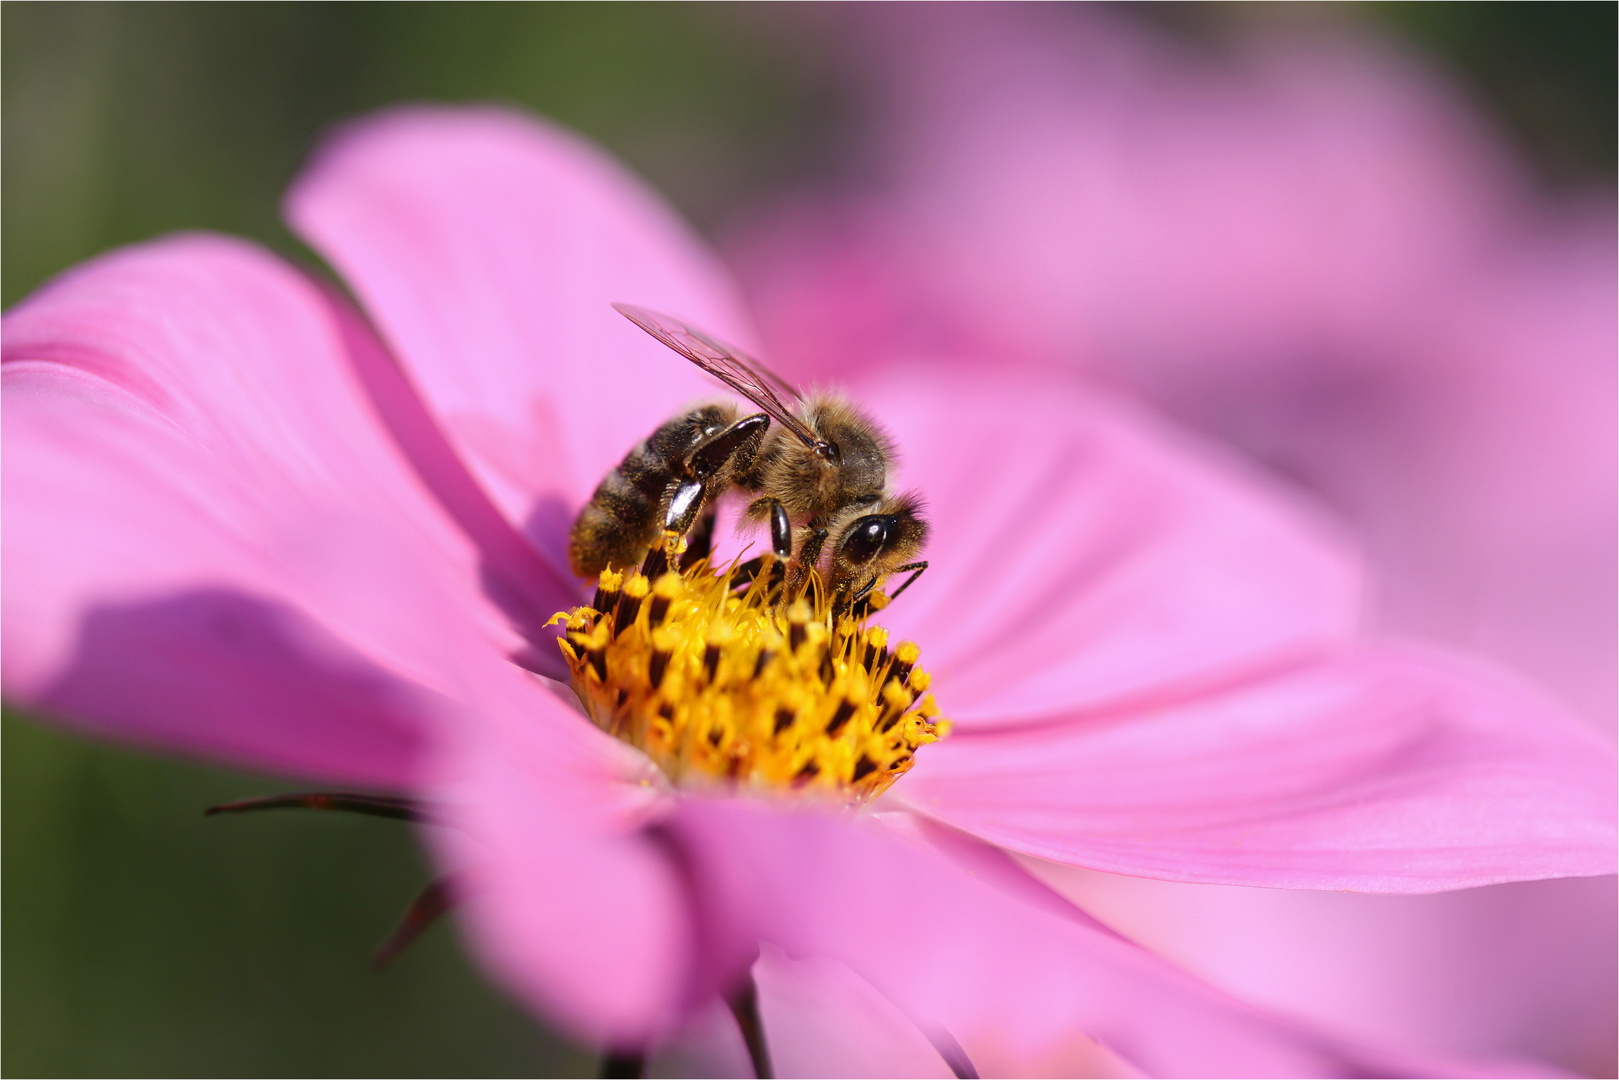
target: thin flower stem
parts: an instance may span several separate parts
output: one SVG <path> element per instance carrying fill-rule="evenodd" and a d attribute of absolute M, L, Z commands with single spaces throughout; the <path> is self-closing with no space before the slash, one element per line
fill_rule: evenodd
<path fill-rule="evenodd" d="M 769 1080 L 775 1076 L 758 1008 L 757 987 L 750 972 L 741 985 L 727 1000 L 745 1041 L 756 1076 L 761 1080 Z"/>
<path fill-rule="evenodd" d="M 601 1078 L 629 1078 L 635 1080 L 644 1076 L 646 1060 L 644 1052 L 638 1051 L 610 1050 L 603 1055 L 597 1076 Z"/>
<path fill-rule="evenodd" d="M 940 1055 L 958 1080 L 979 1080 L 979 1074 L 963 1048 L 950 1032 L 941 1027 L 934 1027 L 925 1033 L 936 1050 Z"/>

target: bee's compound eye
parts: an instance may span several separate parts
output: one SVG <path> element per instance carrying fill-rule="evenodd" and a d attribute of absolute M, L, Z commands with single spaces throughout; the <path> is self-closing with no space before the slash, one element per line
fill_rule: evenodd
<path fill-rule="evenodd" d="M 855 520 L 845 535 L 841 549 L 842 555 L 857 565 L 868 562 L 878 554 L 886 544 L 894 519 L 889 515 L 872 515 Z"/>

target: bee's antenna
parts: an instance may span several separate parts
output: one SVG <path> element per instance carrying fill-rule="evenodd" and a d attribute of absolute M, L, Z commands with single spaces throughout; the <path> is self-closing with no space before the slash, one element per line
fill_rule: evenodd
<path fill-rule="evenodd" d="M 928 567 L 929 563 L 925 560 L 896 567 L 891 573 L 897 574 L 907 571 L 914 571 L 899 588 L 889 595 L 890 602 L 898 598 L 911 584 L 915 582 Z"/>

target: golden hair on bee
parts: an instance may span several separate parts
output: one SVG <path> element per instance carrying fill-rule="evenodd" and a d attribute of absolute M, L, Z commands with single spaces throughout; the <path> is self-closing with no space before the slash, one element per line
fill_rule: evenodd
<path fill-rule="evenodd" d="M 886 477 L 896 458 L 891 441 L 874 420 L 840 394 L 830 391 L 817 391 L 802 400 L 796 413 L 810 433 L 838 450 L 830 461 L 784 429 L 776 427 L 768 434 L 749 477 L 765 495 L 749 506 L 749 516 L 757 520 L 768 520 L 770 498 L 778 500 L 793 521 L 823 518 L 853 504 L 870 502 L 886 495 Z"/>
<path fill-rule="evenodd" d="M 636 306 L 614 304 L 621 314 L 753 403 L 762 411 L 746 415 L 727 403 L 706 404 L 673 417 L 636 446 L 606 476 L 577 518 L 569 539 L 573 572 L 588 579 L 609 568 L 624 569 L 640 561 L 663 535 L 693 536 L 684 558 L 688 561 L 707 555 L 715 500 L 733 489 L 750 497 L 746 516 L 769 524 L 773 552 L 800 581 L 812 569 L 821 573 L 834 595 L 852 603 L 864 600 L 888 573 L 926 569 L 926 563 L 907 563 L 924 545 L 928 531 L 919 495 L 891 493 L 887 480 L 895 462 L 895 447 L 877 422 L 839 393 L 824 390 L 803 396 L 742 352 L 681 321 Z"/>

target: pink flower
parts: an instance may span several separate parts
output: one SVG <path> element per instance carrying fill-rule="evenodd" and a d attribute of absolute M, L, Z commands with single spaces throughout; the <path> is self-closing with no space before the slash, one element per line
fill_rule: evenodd
<path fill-rule="evenodd" d="M 1358 578 L 1333 536 L 1254 477 L 1124 405 L 1028 373 L 888 371 L 853 387 L 907 452 L 903 479 L 932 498 L 934 568 L 883 620 L 919 644 L 957 733 L 927 748 L 894 791 L 858 818 L 796 800 L 727 798 L 673 789 L 521 665 L 559 671 L 543 621 L 584 596 L 564 568 L 567 524 L 609 466 L 705 383 L 607 307 L 621 298 L 672 311 L 745 344 L 750 335 L 721 270 L 657 200 L 579 140 L 503 111 L 417 108 L 383 115 L 340 132 L 300 177 L 286 204 L 292 226 L 341 273 L 367 314 L 266 253 L 224 237 L 180 236 L 111 254 L 69 273 L 6 316 L 4 690 L 13 701 L 95 733 L 291 774 L 413 793 L 443 807 L 456 827 L 428 832 L 440 861 L 470 884 L 464 929 L 488 968 L 517 994 L 582 1037 L 622 1048 L 668 1037 L 758 966 L 767 1001 L 829 983 L 862 988 L 927 1037 L 947 1031 L 981 1062 L 1100 1062 L 1162 1074 L 1334 1074 L 1457 1068 L 1364 1049 L 1239 1004 L 1122 939 L 1030 877 L 1006 851 L 1169 880 L 1420 893 L 1503 880 L 1612 872 L 1614 774 L 1609 745 L 1505 677 L 1439 654 L 1356 643 Z"/>
<path fill-rule="evenodd" d="M 732 249 L 772 354 L 788 365 L 862 367 L 896 355 L 942 364 L 989 350 L 1120 386 L 1241 450 L 1329 503 L 1363 536 L 1379 575 L 1374 625 L 1479 651 L 1527 673 L 1610 733 L 1615 719 L 1615 255 L 1611 190 L 1547 201 L 1457 88 L 1351 21 L 1250 20 L 1211 49 L 1166 39 L 1108 9 L 1003 6 L 861 11 L 850 36 L 849 70 L 873 119 L 844 164 L 850 179 L 805 190 L 754 218 Z M 1613 1071 L 1614 881 L 1517 886 L 1415 902 L 1170 887 L 1067 874 L 1063 886 L 1120 926 L 1251 999 L 1453 1049 L 1530 1051 L 1599 1076 Z"/>

